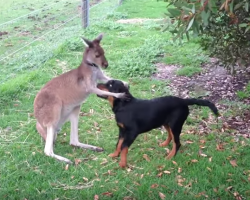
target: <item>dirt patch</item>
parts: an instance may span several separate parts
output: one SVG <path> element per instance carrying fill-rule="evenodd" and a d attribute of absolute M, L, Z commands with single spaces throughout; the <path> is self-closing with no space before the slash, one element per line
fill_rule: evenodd
<path fill-rule="evenodd" d="M 9 33 L 5 31 L 1 32 L 0 30 L 0 36 L 7 35 Z"/>
<path fill-rule="evenodd" d="M 191 77 L 179 76 L 176 75 L 175 71 L 182 66 L 172 65 L 167 65 L 163 63 L 156 63 L 157 72 L 152 77 L 163 80 L 170 80 L 168 86 L 170 90 L 175 95 L 184 98 L 200 98 L 207 99 L 217 104 L 219 110 L 225 111 L 226 109 L 230 109 L 228 103 L 222 103 L 226 101 L 234 101 L 245 104 L 250 105 L 250 98 L 245 99 L 241 101 L 237 96 L 237 91 L 245 89 L 245 87 L 250 80 L 250 73 L 246 72 L 241 69 L 237 69 L 235 76 L 229 74 L 227 70 L 217 64 L 217 60 L 212 58 L 211 58 L 210 62 L 202 65 L 202 71 L 199 73 Z M 239 110 L 235 112 L 240 114 L 237 115 L 239 116 L 223 117 L 222 121 L 225 123 L 225 127 L 236 130 L 235 134 L 240 133 L 247 137 L 250 137 L 250 110 Z"/>
<path fill-rule="evenodd" d="M 146 21 L 161 21 L 164 19 L 153 19 L 139 18 L 135 18 L 133 19 L 122 19 L 117 21 L 118 23 L 127 24 L 140 24 Z"/>

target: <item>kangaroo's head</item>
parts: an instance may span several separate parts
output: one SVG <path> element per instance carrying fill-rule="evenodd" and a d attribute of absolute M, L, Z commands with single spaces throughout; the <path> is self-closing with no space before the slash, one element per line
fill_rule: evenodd
<path fill-rule="evenodd" d="M 89 39 L 82 38 L 82 40 L 86 48 L 84 55 L 83 61 L 87 63 L 87 64 L 94 65 L 105 68 L 109 67 L 108 66 L 108 62 L 105 57 L 103 48 L 100 45 L 100 43 L 103 37 L 103 34 L 100 34 L 97 38 L 92 41 L 88 40 Z"/>

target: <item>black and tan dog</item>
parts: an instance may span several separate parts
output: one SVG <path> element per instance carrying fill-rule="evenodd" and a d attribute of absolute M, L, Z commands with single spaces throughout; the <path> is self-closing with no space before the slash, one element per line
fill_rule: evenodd
<path fill-rule="evenodd" d="M 167 159 L 171 159 L 177 152 L 181 146 L 180 137 L 182 127 L 189 114 L 189 110 L 188 106 L 191 105 L 207 106 L 212 110 L 215 115 L 219 115 L 218 111 L 215 105 L 207 100 L 193 99 L 184 99 L 172 96 L 167 96 L 156 98 L 149 100 L 144 100 L 138 99 L 132 96 L 128 89 L 121 81 L 115 80 L 111 80 L 104 84 L 98 84 L 97 87 L 102 90 L 114 93 L 126 93 L 128 98 L 124 99 L 119 99 L 112 96 L 97 96 L 103 98 L 108 99 L 114 113 L 117 124 L 119 128 L 119 140 L 118 140 L 115 152 L 109 155 L 111 157 L 118 157 L 121 152 L 121 159 L 119 163 L 120 167 L 125 167 L 127 163 L 127 157 L 128 149 L 138 135 L 159 127 L 164 126 L 168 133 L 168 138 L 159 146 L 167 146 L 173 139 L 173 146 L 171 151 L 167 157 Z"/>

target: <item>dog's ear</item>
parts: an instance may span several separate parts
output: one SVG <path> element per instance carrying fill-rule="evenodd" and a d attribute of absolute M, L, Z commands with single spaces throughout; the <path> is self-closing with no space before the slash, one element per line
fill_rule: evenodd
<path fill-rule="evenodd" d="M 81 37 L 83 43 L 85 47 L 90 48 L 92 48 L 94 46 L 92 42 L 85 38 Z"/>

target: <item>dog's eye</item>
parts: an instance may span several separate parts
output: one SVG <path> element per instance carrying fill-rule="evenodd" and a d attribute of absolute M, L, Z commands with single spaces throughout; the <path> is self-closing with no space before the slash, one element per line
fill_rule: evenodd
<path fill-rule="evenodd" d="M 111 87 L 112 87 L 112 84 L 108 85 Z"/>

